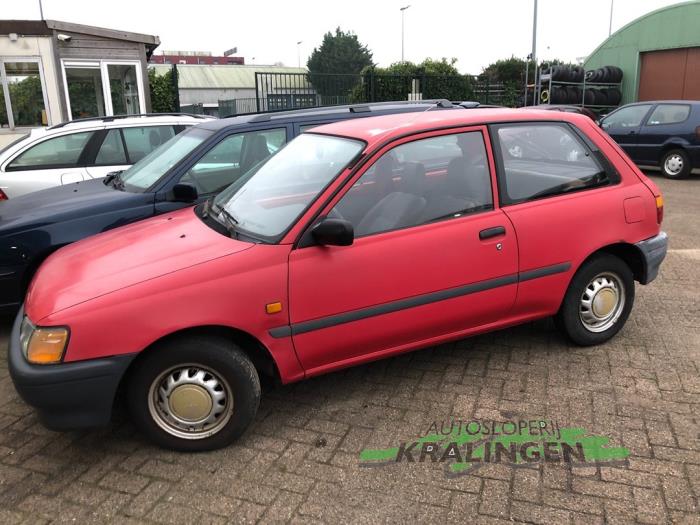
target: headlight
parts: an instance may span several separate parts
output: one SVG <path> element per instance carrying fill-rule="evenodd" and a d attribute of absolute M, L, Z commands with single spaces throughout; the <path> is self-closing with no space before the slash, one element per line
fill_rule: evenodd
<path fill-rule="evenodd" d="M 25 315 L 20 328 L 20 344 L 23 353 L 28 362 L 35 364 L 53 364 L 58 363 L 62 360 L 69 336 L 69 329 L 66 327 L 36 327 Z"/>

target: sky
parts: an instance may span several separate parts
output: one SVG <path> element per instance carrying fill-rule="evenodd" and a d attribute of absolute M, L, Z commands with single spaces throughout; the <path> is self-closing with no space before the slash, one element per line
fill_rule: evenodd
<path fill-rule="evenodd" d="M 263 2 L 248 0 L 116 0 L 43 0 L 44 18 L 158 35 L 162 42 L 156 53 L 166 50 L 187 50 L 210 51 L 218 55 L 235 46 L 248 64 L 272 64 L 280 62 L 288 66 L 304 65 L 310 53 L 320 45 L 324 33 L 338 27 L 355 32 L 362 43 L 369 47 L 378 66 L 386 66 L 401 59 L 401 7 L 411 4 L 404 13 L 405 33 L 404 38 L 405 60 L 419 62 L 426 58 L 457 58 L 456 67 L 463 73 L 477 74 L 492 61 L 513 56 L 524 58 L 531 52 L 532 40 L 533 0 L 297 0 L 267 0 Z M 558 58 L 572 62 L 589 54 L 608 36 L 611 0 L 539 0 L 537 43 L 537 57 L 544 60 Z M 673 0 L 612 0 L 614 4 L 612 19 L 613 32 L 645 13 L 678 2 Z M 4 19 L 40 19 L 39 0 L 0 0 L 0 16 Z"/>

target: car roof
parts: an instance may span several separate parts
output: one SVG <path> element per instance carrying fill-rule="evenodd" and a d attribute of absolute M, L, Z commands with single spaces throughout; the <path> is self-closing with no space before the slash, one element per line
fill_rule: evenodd
<path fill-rule="evenodd" d="M 426 110 L 430 108 L 470 108 L 479 105 L 475 102 L 452 102 L 442 99 L 434 100 L 408 101 L 398 101 L 378 103 L 372 103 L 338 106 L 327 106 L 297 109 L 297 110 L 247 114 L 213 120 L 202 123 L 197 127 L 215 131 L 225 128 L 249 124 L 270 123 L 277 123 L 282 124 L 298 122 L 307 120 L 312 121 L 316 118 L 322 118 L 335 115 L 342 115 L 359 114 L 366 116 L 374 114 L 417 112 Z"/>
<path fill-rule="evenodd" d="M 151 114 L 106 116 L 77 119 L 60 123 L 44 129 L 48 131 L 59 130 L 72 130 L 92 128 L 104 125 L 107 127 L 116 127 L 138 125 L 155 125 L 176 122 L 197 124 L 205 120 L 214 120 L 214 117 L 203 115 L 198 115 L 182 113 L 151 113 Z"/>
<path fill-rule="evenodd" d="M 532 121 L 564 121 L 576 123 L 590 122 L 589 118 L 581 114 L 565 112 L 529 109 L 491 108 L 477 108 L 467 111 L 428 111 L 409 115 L 401 114 L 388 115 L 342 121 L 313 128 L 309 133 L 318 133 L 342 136 L 359 139 L 371 143 L 376 143 L 387 137 L 399 135 L 416 133 L 436 129 L 480 125 L 494 123 Z"/>
<path fill-rule="evenodd" d="M 700 100 L 691 100 L 673 99 L 671 100 L 660 100 L 640 101 L 632 103 L 626 104 L 620 107 L 639 105 L 666 104 L 675 104 L 696 105 L 700 104 Z"/>

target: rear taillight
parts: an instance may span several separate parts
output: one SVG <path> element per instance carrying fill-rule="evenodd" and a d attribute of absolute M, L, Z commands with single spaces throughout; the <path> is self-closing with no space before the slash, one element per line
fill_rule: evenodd
<path fill-rule="evenodd" d="M 2 189 L 0 189 L 0 201 L 7 200 L 8 200 L 8 198 L 6 194 L 4 193 Z"/>
<path fill-rule="evenodd" d="M 655 196 L 657 215 L 657 224 L 661 224 L 663 220 L 664 210 L 664 203 L 663 196 L 659 194 L 659 195 Z"/>

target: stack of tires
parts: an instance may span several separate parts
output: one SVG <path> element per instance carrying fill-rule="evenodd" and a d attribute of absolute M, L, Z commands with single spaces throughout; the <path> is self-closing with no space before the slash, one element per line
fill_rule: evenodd
<path fill-rule="evenodd" d="M 552 81 L 559 82 L 569 82 L 578 83 L 583 82 L 585 74 L 586 74 L 583 68 L 579 66 L 556 65 L 545 69 L 541 72 L 544 75 L 552 74 Z"/>
<path fill-rule="evenodd" d="M 623 72 L 619 67 L 613 66 L 605 66 L 597 69 L 586 71 L 585 76 L 586 83 L 618 83 L 622 81 Z"/>
<path fill-rule="evenodd" d="M 619 105 L 621 98 L 621 91 L 616 87 L 591 87 L 586 90 L 584 105 L 609 106 L 614 106 Z M 619 67 L 613 66 L 605 66 L 597 69 L 586 71 L 585 76 L 585 80 L 587 84 L 609 84 L 622 82 L 623 72 Z"/>
<path fill-rule="evenodd" d="M 593 70 L 586 71 L 580 66 L 557 65 L 542 70 L 542 75 L 551 75 L 552 83 L 583 83 L 585 78 L 586 87 L 585 92 L 581 87 L 573 85 L 552 85 L 551 90 L 545 89 L 541 91 L 540 102 L 554 104 L 583 104 L 587 106 L 617 106 L 621 101 L 621 93 L 619 88 L 614 86 L 605 86 L 589 87 L 588 84 L 613 84 L 621 82 L 623 74 L 622 70 L 615 66 L 606 66 Z"/>

